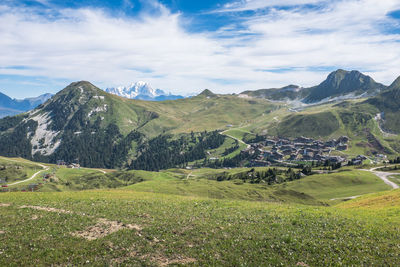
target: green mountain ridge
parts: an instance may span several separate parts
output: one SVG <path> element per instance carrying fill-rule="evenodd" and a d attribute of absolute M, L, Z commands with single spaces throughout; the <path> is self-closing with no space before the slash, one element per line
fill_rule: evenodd
<path fill-rule="evenodd" d="M 400 151 L 400 141 L 395 134 L 400 133 L 399 120 L 400 87 L 394 83 L 392 88 L 366 100 L 349 100 L 336 104 L 328 103 L 306 107 L 304 110 L 294 110 L 286 104 L 273 102 L 260 98 L 248 98 L 235 95 L 217 95 L 206 89 L 197 96 L 185 99 L 157 102 L 128 99 L 109 94 L 86 81 L 79 81 L 71 84 L 34 110 L 17 116 L 0 119 L 0 155 L 22 157 L 38 161 L 55 163 L 61 160 L 80 163 L 84 166 L 107 168 L 125 167 L 152 170 L 182 166 L 192 161 L 207 158 L 205 153 L 217 148 L 220 152 L 229 151 L 226 155 L 240 148 L 231 142 L 226 143 L 224 138 L 220 138 L 218 133 L 233 127 L 243 128 L 243 139 L 255 134 L 266 136 L 293 137 L 303 136 L 327 140 L 345 135 L 351 138 L 348 154 L 392 154 Z M 277 91 L 300 92 L 304 89 L 291 85 Z M 340 79 L 330 78 L 334 84 L 341 84 L 347 72 L 339 71 L 340 75 L 345 75 Z M 385 131 L 392 133 L 389 137 Z M 353 73 L 357 78 L 360 74 Z M 377 114 L 382 114 L 378 119 Z"/>
<path fill-rule="evenodd" d="M 60 160 L 71 162 L 77 161 L 85 166 L 114 168 L 128 165 L 151 147 L 149 142 L 161 135 L 170 135 L 167 139 L 157 139 L 161 142 L 168 142 L 172 147 L 178 147 L 172 143 L 174 138 L 185 138 L 181 143 L 181 153 L 185 154 L 196 148 L 197 142 L 206 142 L 207 138 L 211 138 L 212 134 L 190 136 L 191 132 L 211 131 L 224 128 L 229 124 L 239 124 L 262 115 L 276 109 L 277 105 L 269 103 L 264 100 L 249 100 L 227 95 L 218 96 L 209 91 L 193 98 L 159 102 L 132 100 L 108 94 L 87 81 L 79 81 L 71 84 L 56 94 L 53 98 L 34 110 L 15 117 L 6 117 L 0 121 L 0 152 L 6 156 L 20 156 L 39 161 L 55 163 Z M 198 156 L 191 154 L 189 158 Z M 202 155 L 202 148 L 198 153 Z"/>
<path fill-rule="evenodd" d="M 356 98 L 362 96 L 374 96 L 387 89 L 385 85 L 375 82 L 372 78 L 357 71 L 348 71 L 341 69 L 339 69 L 327 75 L 329 76 L 323 82 L 316 86 L 305 88 L 293 85 L 286 86 L 281 88 L 263 89 L 252 91 L 244 91 L 243 94 L 258 98 L 264 98 L 276 101 L 290 101 L 297 100 L 309 104 L 316 103 L 327 100 L 334 99 L 338 97 Z"/>

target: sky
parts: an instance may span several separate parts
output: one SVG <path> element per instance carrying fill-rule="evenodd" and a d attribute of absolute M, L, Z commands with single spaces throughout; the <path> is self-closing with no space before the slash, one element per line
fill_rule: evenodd
<path fill-rule="evenodd" d="M 46 92 L 55 93 L 74 81 L 87 80 L 101 88 L 114 87 L 141 81 L 149 82 L 153 87 L 177 94 L 187 95 L 197 93 L 206 88 L 218 93 L 238 93 L 245 90 L 280 87 L 290 84 L 295 84 L 306 87 L 316 85 L 323 81 L 330 72 L 337 69 L 358 70 L 385 84 L 389 84 L 400 75 L 400 0 L 204 0 L 198 1 L 186 0 L 0 0 L 0 91 L 14 98 L 22 98 L 36 96 Z"/>

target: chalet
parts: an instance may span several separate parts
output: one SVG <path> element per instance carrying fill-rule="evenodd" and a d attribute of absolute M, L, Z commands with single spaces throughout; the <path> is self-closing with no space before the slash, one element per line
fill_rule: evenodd
<path fill-rule="evenodd" d="M 297 138 L 296 139 L 295 137 L 294 142 L 303 143 L 309 143 L 313 142 L 313 139 L 304 137 L 299 137 Z"/>
<path fill-rule="evenodd" d="M 284 155 L 290 155 L 294 152 L 293 151 L 292 149 L 283 149 L 285 150 L 281 150 L 281 153 Z"/>
<path fill-rule="evenodd" d="M 272 156 L 273 159 L 280 160 L 284 157 L 284 155 L 278 152 L 274 152 Z"/>
<path fill-rule="evenodd" d="M 302 148 L 307 144 L 303 143 L 294 143 L 294 147 L 297 148 Z"/>
<path fill-rule="evenodd" d="M 349 142 L 347 141 L 351 140 L 346 136 L 341 136 L 340 138 L 339 136 L 338 142 L 341 143 L 345 144 Z"/>
<path fill-rule="evenodd" d="M 348 145 L 346 144 L 344 144 L 340 143 L 336 148 L 337 150 L 342 151 L 347 150 L 348 149 Z"/>
<path fill-rule="evenodd" d="M 326 161 L 327 160 L 331 162 L 338 163 L 344 162 L 346 160 L 342 157 L 338 156 L 328 156 L 330 157 L 326 157 Z"/>
<path fill-rule="evenodd" d="M 294 146 L 290 144 L 286 144 L 288 145 L 283 145 L 279 148 L 282 150 L 290 150 L 294 149 Z"/>
<path fill-rule="evenodd" d="M 326 142 L 325 141 L 325 146 L 328 147 L 336 147 L 337 143 L 337 140 L 335 139 L 331 140 L 330 140 Z"/>
<path fill-rule="evenodd" d="M 71 163 L 71 164 L 66 167 L 68 168 L 80 168 L 80 164 L 75 163 Z"/>
<path fill-rule="evenodd" d="M 268 146 L 275 146 L 277 142 L 273 140 L 269 139 L 268 138 L 265 142 L 265 145 Z"/>
<path fill-rule="evenodd" d="M 280 146 L 286 145 L 291 143 L 291 141 L 286 139 L 281 139 L 276 143 Z"/>
<path fill-rule="evenodd" d="M 329 148 L 326 148 L 322 149 L 322 152 L 325 153 L 330 153 L 331 151 L 331 149 Z"/>

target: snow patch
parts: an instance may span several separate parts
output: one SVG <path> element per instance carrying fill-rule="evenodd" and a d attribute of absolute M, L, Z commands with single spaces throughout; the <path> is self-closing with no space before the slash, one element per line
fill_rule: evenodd
<path fill-rule="evenodd" d="M 91 110 L 88 114 L 89 119 L 94 113 L 101 112 L 107 112 L 108 108 L 108 105 L 106 104 L 102 105 L 104 106 L 100 106 L 96 108 Z"/>
<path fill-rule="evenodd" d="M 239 94 L 238 97 L 241 98 L 251 98 L 246 94 Z"/>
<path fill-rule="evenodd" d="M 35 113 L 38 114 L 28 119 L 35 120 L 38 124 L 37 128 L 31 140 L 32 148 L 32 152 L 31 150 L 32 155 L 38 152 L 43 155 L 49 155 L 53 154 L 56 149 L 58 148 L 61 143 L 61 140 L 55 140 L 60 132 L 58 131 L 54 131 L 48 130 L 48 126 L 52 123 L 51 118 L 49 115 L 51 113 L 45 113 L 39 114 Z"/>
<path fill-rule="evenodd" d="M 94 99 L 104 100 L 104 96 L 99 96 L 95 95 L 97 96 L 93 96 Z"/>

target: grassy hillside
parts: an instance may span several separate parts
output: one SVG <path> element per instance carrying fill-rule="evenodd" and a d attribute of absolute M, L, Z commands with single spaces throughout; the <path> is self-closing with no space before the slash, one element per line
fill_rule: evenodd
<path fill-rule="evenodd" d="M 249 168 L 219 169 L 173 169 L 157 172 L 58 168 L 52 164 L 47 172 L 55 175 L 37 192 L 22 192 L 0 193 L 0 265 L 51 265 L 136 265 L 157 266 L 176 265 L 203 266 L 207 265 L 226 266 L 249 265 L 253 266 L 278 265 L 293 266 L 306 264 L 310 266 L 335 265 L 397 265 L 400 254 L 397 248 L 400 230 L 398 223 L 400 216 L 400 190 L 391 190 L 378 178 L 367 172 L 349 168 L 345 171 L 327 174 L 317 174 L 294 181 L 274 185 L 249 183 L 242 180 L 217 181 L 216 177 L 225 174 L 233 175 L 249 171 Z M 329 199 L 366 194 L 354 200 L 335 206 L 328 206 L 342 201 Z M 15 159 L 26 167 L 36 163 Z M 254 171 L 267 171 L 264 166 Z M 366 193 L 379 192 L 371 195 Z M 98 190 L 83 190 L 90 188 Z"/>
<path fill-rule="evenodd" d="M 91 189 L 106 189 L 119 188 L 123 190 L 139 192 L 146 192 L 210 198 L 295 203 L 314 205 L 321 205 L 330 204 L 332 198 L 342 198 L 391 189 L 375 176 L 367 172 L 351 169 L 337 173 L 323 174 L 316 174 L 291 182 L 285 182 L 281 184 L 254 183 L 250 180 L 234 179 L 229 178 L 221 180 L 217 177 L 239 177 L 238 174 L 247 173 L 252 169 L 248 168 L 218 169 L 205 168 L 192 170 L 182 169 L 172 169 L 156 172 L 134 170 L 130 171 L 105 170 L 83 168 L 73 169 L 48 165 L 49 169 L 43 171 L 31 181 L 9 187 L 11 191 L 19 191 L 27 188 L 30 183 L 42 184 L 35 190 L 41 192 L 79 191 Z M 30 165 L 40 168 L 36 164 L 25 160 L 26 167 L 20 171 L 29 171 Z M 255 172 L 266 172 L 269 167 L 256 167 Z M 50 175 L 47 179 L 43 180 L 45 173 Z M 281 169 L 286 171 L 286 167 Z"/>
<path fill-rule="evenodd" d="M 331 112 L 327 111 L 328 112 L 324 112 L 312 114 L 296 114 L 286 117 L 279 125 L 277 129 L 277 133 L 279 136 L 292 137 L 298 136 L 321 137 L 325 137 L 330 135 L 334 132 L 339 129 L 339 123 L 336 117 Z"/>
<path fill-rule="evenodd" d="M 296 190 L 309 195 L 317 199 L 329 201 L 328 200 L 345 198 L 381 191 L 389 190 L 391 187 L 383 183 L 378 177 L 371 173 L 359 170 L 353 170 L 351 171 L 343 171 L 336 173 L 328 174 L 317 174 L 304 178 L 303 179 L 282 185 L 283 188 L 290 190 Z"/>
<path fill-rule="evenodd" d="M 43 168 L 34 163 L 22 159 L 16 158 L 10 158 L 0 157 L 0 180 L 7 182 L 5 183 L 10 183 L 18 181 L 27 179 L 33 175 L 33 174 L 42 169 Z"/>
<path fill-rule="evenodd" d="M 370 196 L 335 207 L 308 207 L 303 205 L 221 200 L 137 192 L 112 190 L 108 191 L 95 191 L 52 193 L 13 193 L 0 195 L 0 252 L 0 265 L 47 265 L 148 265 L 152 266 L 179 265 L 208 265 L 229 266 L 250 265 L 254 266 L 277 265 L 293 266 L 350 265 L 398 265 L 400 256 L 398 248 L 399 232 L 399 191 Z"/>

